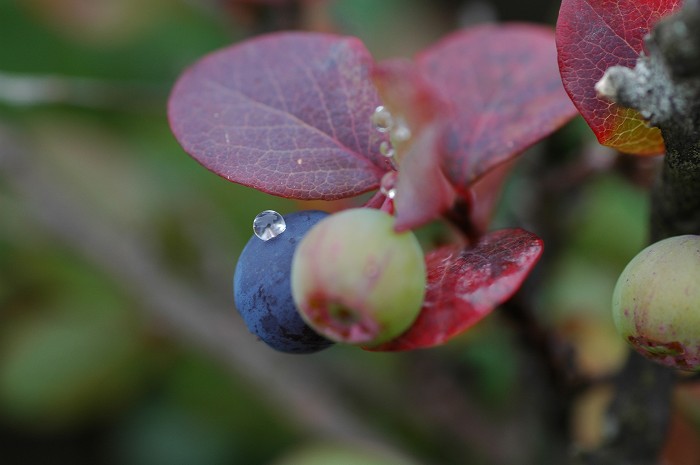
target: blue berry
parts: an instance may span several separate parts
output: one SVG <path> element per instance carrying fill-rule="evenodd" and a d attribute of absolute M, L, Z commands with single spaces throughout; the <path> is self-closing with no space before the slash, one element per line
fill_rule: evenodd
<path fill-rule="evenodd" d="M 319 211 L 302 211 L 285 215 L 286 230 L 278 236 L 265 241 L 254 235 L 250 239 L 239 258 L 234 275 L 234 295 L 236 307 L 250 331 L 271 347 L 279 351 L 290 353 L 312 353 L 329 347 L 333 342 L 319 335 L 306 324 L 299 315 L 291 294 L 290 275 L 292 259 L 297 246 L 309 229 L 329 214 Z"/>

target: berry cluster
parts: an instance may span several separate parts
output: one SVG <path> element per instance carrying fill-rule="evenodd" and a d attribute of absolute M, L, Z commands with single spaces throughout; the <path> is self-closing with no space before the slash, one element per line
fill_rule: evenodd
<path fill-rule="evenodd" d="M 240 256 L 234 276 L 234 292 L 236 306 L 250 331 L 275 350 L 292 353 L 311 353 L 324 349 L 337 342 L 366 346 L 374 346 L 395 338 L 409 328 L 420 311 L 425 293 L 426 271 L 422 249 L 412 231 L 395 233 L 393 216 L 381 211 L 367 208 L 355 208 L 331 215 L 318 211 L 302 211 L 280 217 L 274 212 L 263 212 L 256 230 Z"/>

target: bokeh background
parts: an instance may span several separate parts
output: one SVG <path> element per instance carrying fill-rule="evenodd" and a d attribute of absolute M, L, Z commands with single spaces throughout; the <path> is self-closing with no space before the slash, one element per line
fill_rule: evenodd
<path fill-rule="evenodd" d="M 493 226 L 524 226 L 545 238 L 547 253 L 523 291 L 540 326 L 534 332 L 497 312 L 445 347 L 405 354 L 372 353 L 340 346 L 308 357 L 276 354 L 247 333 L 233 305 L 231 281 L 236 259 L 251 233 L 252 218 L 264 208 L 285 212 L 309 207 L 333 210 L 346 204 L 303 204 L 269 196 L 229 183 L 205 170 L 183 152 L 169 131 L 165 110 L 168 92 L 181 71 L 206 53 L 264 32 L 291 28 L 357 35 L 377 58 L 409 56 L 453 30 L 486 21 L 531 21 L 554 25 L 558 1 L 364 0 L 246 1 L 222 0 L 0 0 L 0 463 L 9 465 L 58 464 L 164 465 L 541 464 L 572 448 L 595 447 L 601 438 L 603 410 L 611 391 L 605 381 L 621 365 L 626 349 L 614 334 L 608 312 L 612 287 L 621 269 L 646 241 L 647 186 L 656 160 L 631 160 L 598 147 L 587 127 L 578 119 L 522 157 L 509 180 Z M 588 379 L 603 380 L 575 399 L 561 399 L 546 380 L 551 368 L 536 343 L 541 332 L 561 341 Z M 698 463 L 697 430 L 700 406 L 691 387 L 679 388 L 673 441 L 665 450 L 670 464 Z M 570 402 L 567 419 L 553 418 L 553 404 Z M 440 225 L 419 232 L 426 244 L 442 233 Z"/>

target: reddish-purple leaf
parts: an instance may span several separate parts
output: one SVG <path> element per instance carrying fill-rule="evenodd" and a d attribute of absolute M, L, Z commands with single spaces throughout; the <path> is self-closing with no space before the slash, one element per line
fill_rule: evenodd
<path fill-rule="evenodd" d="M 487 231 L 498 202 L 500 199 L 503 186 L 514 165 L 517 160 L 513 159 L 510 161 L 502 164 L 491 170 L 481 177 L 471 185 L 470 192 L 471 194 L 469 203 L 470 207 L 470 215 L 471 227 L 474 232 L 479 235 L 483 234 Z"/>
<path fill-rule="evenodd" d="M 403 231 L 416 228 L 437 218 L 452 206 L 456 198 L 456 193 L 447 180 L 438 163 L 438 150 L 441 132 L 441 126 L 434 124 L 424 127 L 421 132 L 417 134 L 400 168 L 396 188 L 396 197 L 394 201 L 396 208 L 396 221 L 394 226 L 396 231 Z"/>
<path fill-rule="evenodd" d="M 511 159 L 536 142 L 550 134 L 574 116 L 576 111 L 562 86 L 557 65 L 553 30 L 540 26 L 512 24 L 508 25 L 485 25 L 454 33 L 418 55 L 417 63 L 426 77 L 455 108 L 456 117 L 445 138 L 444 171 L 455 187 L 465 193 L 472 182 L 495 166 Z"/>
<path fill-rule="evenodd" d="M 372 74 L 384 106 L 389 109 L 395 121 L 402 121 L 410 131 L 410 137 L 406 140 L 392 138 L 395 153 L 394 158 L 398 167 L 398 176 L 395 201 L 396 217 L 395 230 L 402 231 L 417 227 L 437 218 L 445 211 L 451 207 L 455 199 L 455 192 L 443 174 L 440 162 L 440 146 L 444 127 L 450 116 L 450 108 L 435 92 L 434 88 L 428 84 L 418 72 L 414 64 L 406 60 L 387 60 L 377 65 Z"/>
<path fill-rule="evenodd" d="M 426 256 L 428 275 L 426 296 L 420 315 L 411 328 L 397 339 L 369 349 L 375 351 L 399 351 L 426 348 L 442 344 L 473 326 L 516 292 L 539 258 L 543 248 L 542 241 L 533 234 L 520 229 L 508 229 L 488 233 L 474 248 L 444 247 L 436 250 Z"/>
<path fill-rule="evenodd" d="M 377 148 L 382 139 L 372 126 L 370 118 L 379 101 L 369 74 L 374 61 L 359 39 L 316 33 L 288 32 L 262 36 L 208 55 L 185 72 L 177 82 L 170 97 L 168 112 L 172 130 L 185 151 L 207 168 L 229 180 L 272 194 L 290 198 L 330 200 L 352 196 L 376 188 L 383 173 L 390 167 Z"/>
<path fill-rule="evenodd" d="M 682 0 L 562 0 L 556 30 L 556 37 L 561 75 L 567 92 L 602 144 L 616 148 L 624 152 L 638 154 L 657 154 L 664 151 L 663 141 L 659 129 L 647 127 L 640 115 L 634 110 L 621 108 L 604 99 L 597 97 L 594 86 L 608 68 L 615 65 L 634 67 L 639 55 L 643 50 L 643 39 L 655 22 L 679 8 Z"/>

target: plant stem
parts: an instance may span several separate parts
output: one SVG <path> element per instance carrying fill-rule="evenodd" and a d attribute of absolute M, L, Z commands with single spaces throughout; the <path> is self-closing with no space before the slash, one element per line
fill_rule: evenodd
<path fill-rule="evenodd" d="M 697 137 L 679 137 L 672 129 L 666 130 L 662 129 L 667 150 L 661 175 L 652 193 L 651 238 L 652 242 L 668 237 L 685 234 L 700 234 L 700 142 Z"/>

